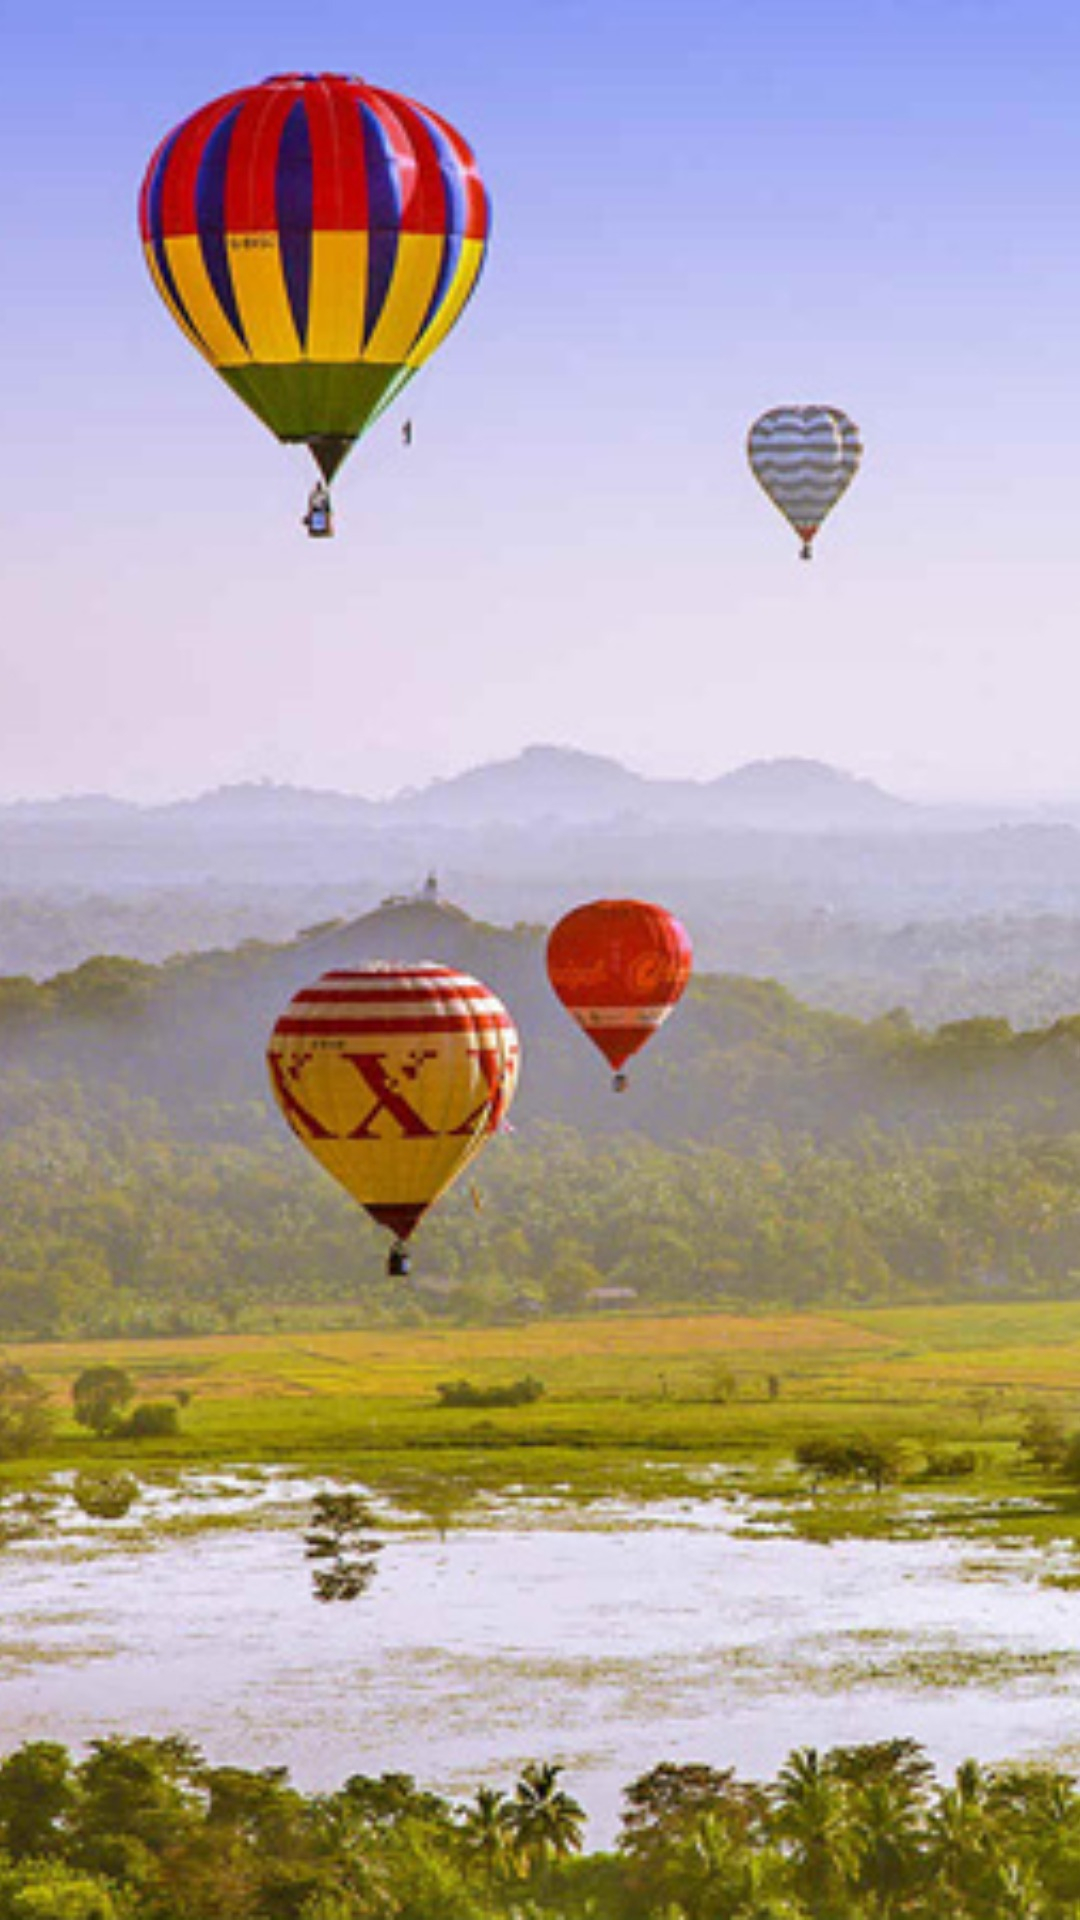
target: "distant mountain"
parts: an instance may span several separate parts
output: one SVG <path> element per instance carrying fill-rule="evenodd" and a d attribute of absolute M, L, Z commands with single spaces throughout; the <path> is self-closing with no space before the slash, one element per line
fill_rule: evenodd
<path fill-rule="evenodd" d="M 490 763 L 384 801 L 263 781 L 226 786 L 194 798 L 145 808 L 99 796 L 0 806 L 0 826 L 30 823 L 129 825 L 139 828 L 257 833 L 289 827 L 433 828 L 447 832 L 499 827 L 651 826 L 755 829 L 795 833 L 870 831 L 927 823 L 928 812 L 887 794 L 872 783 L 813 760 L 788 759 L 754 762 L 709 782 L 650 779 L 609 758 L 566 747 L 535 744 L 509 760 Z"/>
<path fill-rule="evenodd" d="M 286 820 L 300 825 L 377 823 L 383 811 L 379 803 L 330 790 L 300 788 L 268 781 L 232 784 L 197 797 L 169 803 L 148 811 L 168 821 L 236 827 L 278 827 Z"/>
<path fill-rule="evenodd" d="M 21 823 L 40 822 L 54 824 L 90 822 L 111 823 L 119 820 L 138 817 L 140 810 L 136 803 L 101 794 L 63 796 L 50 799 L 22 799 L 0 805 L 0 819 Z"/>
<path fill-rule="evenodd" d="M 486 765 L 387 804 L 385 811 L 403 821 L 463 827 L 497 823 L 519 825 L 624 823 L 753 828 L 797 832 L 863 831 L 908 824 L 921 811 L 865 780 L 809 759 L 784 759 L 751 763 L 709 782 L 650 779 L 632 772 L 615 760 L 564 747 L 539 744 L 526 749 L 514 759 Z"/>
<path fill-rule="evenodd" d="M 538 824 L 545 822 L 594 822 L 649 813 L 654 794 L 675 783 L 651 782 L 608 758 L 565 747 L 537 744 L 526 749 L 512 760 L 487 764 L 385 804 L 385 811 L 400 820 L 463 827 L 497 823 Z"/>
<path fill-rule="evenodd" d="M 714 818 L 727 824 L 790 831 L 863 831 L 924 823 L 928 811 L 889 794 L 874 783 L 815 760 L 799 758 L 751 762 L 715 780 L 707 789 Z"/>

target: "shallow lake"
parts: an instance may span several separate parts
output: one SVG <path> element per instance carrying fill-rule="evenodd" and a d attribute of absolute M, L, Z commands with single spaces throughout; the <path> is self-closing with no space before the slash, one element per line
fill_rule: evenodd
<path fill-rule="evenodd" d="M 69 1504 L 49 1532 L 0 1551 L 0 1750 L 46 1736 L 78 1746 L 102 1732 L 187 1733 L 215 1762 L 286 1766 L 305 1789 L 338 1785 L 348 1774 L 408 1770 L 423 1783 L 465 1798 L 482 1780 L 508 1786 L 527 1759 L 561 1760 L 568 1786 L 589 1810 L 594 1845 L 614 1835 L 623 1785 L 661 1760 L 701 1760 L 758 1777 L 771 1774 L 791 1749 L 913 1735 L 944 1769 L 967 1757 L 1041 1756 L 1080 1761 L 1080 1594 L 1044 1584 L 1053 1556 L 1033 1549 L 978 1546 L 945 1536 L 815 1545 L 768 1531 L 747 1534 L 747 1504 L 724 1497 L 630 1508 L 613 1502 L 587 1508 L 504 1499 L 440 1537 L 428 1527 L 389 1532 L 372 1589 L 355 1603 L 320 1605 L 313 1598 L 302 1538 L 312 1487 L 272 1475 L 151 1490 L 125 1523 L 89 1525 Z M 219 1522 L 211 1530 L 169 1531 L 195 1514 Z"/>

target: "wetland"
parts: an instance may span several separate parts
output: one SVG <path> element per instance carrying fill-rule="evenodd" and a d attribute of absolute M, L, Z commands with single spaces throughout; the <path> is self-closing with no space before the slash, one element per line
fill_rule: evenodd
<path fill-rule="evenodd" d="M 27 1740 L 58 1739 L 78 1749 L 105 1734 L 187 1736 L 221 1765 L 284 1766 L 305 1791 L 328 1789 L 352 1773 L 405 1772 L 443 1793 L 465 1793 L 479 1781 L 502 1786 L 537 1756 L 561 1763 L 600 1843 L 613 1838 L 624 1783 L 662 1761 L 703 1762 L 761 1779 L 796 1745 L 846 1746 L 903 1736 L 917 1739 L 940 1768 L 1010 1757 L 1067 1765 L 1080 1754 L 1080 1603 L 1071 1544 L 963 1532 L 963 1503 L 952 1497 L 951 1518 L 917 1495 L 895 1495 L 892 1536 L 805 1539 L 793 1523 L 794 1508 L 740 1491 L 737 1474 L 703 1474 L 695 1497 L 634 1500 L 483 1490 L 435 1520 L 374 1490 L 382 1551 L 373 1585 L 352 1605 L 319 1605 L 313 1598 L 303 1532 L 322 1478 L 273 1469 L 164 1475 L 145 1481 L 129 1515 L 115 1522 L 89 1521 L 73 1502 L 63 1474 L 36 1491 L 25 1526 L 12 1526 L 2 1562 L 4 1607 L 0 1639 L 0 1722 L 5 1750 Z"/>

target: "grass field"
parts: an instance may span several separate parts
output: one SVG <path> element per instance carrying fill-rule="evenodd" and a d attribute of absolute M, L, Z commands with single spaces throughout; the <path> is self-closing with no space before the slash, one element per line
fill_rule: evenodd
<path fill-rule="evenodd" d="M 14 1357 L 49 1387 L 61 1416 L 49 1453 L 4 1468 L 8 1485 L 21 1485 L 61 1468 L 142 1470 L 274 1463 L 358 1477 L 383 1486 L 561 1489 L 580 1497 L 621 1492 L 633 1497 L 702 1487 L 702 1468 L 725 1462 L 751 1491 L 791 1503 L 796 1489 L 789 1462 L 799 1439 L 859 1432 L 910 1442 L 914 1451 L 961 1444 L 978 1452 L 979 1475 L 963 1484 L 968 1504 L 999 1522 L 1005 1513 L 1029 1532 L 1080 1537 L 1080 1510 L 1072 1491 L 1042 1481 L 1017 1451 L 1019 1430 L 1032 1405 L 1052 1407 L 1069 1428 L 1080 1427 L 1080 1303 L 864 1311 L 824 1315 L 627 1317 L 478 1330 L 373 1330 L 18 1347 Z M 151 1442 L 93 1439 L 70 1420 L 70 1387 L 80 1370 L 103 1362 L 127 1368 L 145 1398 L 188 1393 L 178 1438 Z M 437 1383 L 463 1377 L 480 1386 L 508 1382 L 528 1372 L 544 1382 L 545 1396 L 530 1407 L 454 1411 L 438 1404 Z M 839 1492 L 818 1501 L 799 1523 L 811 1530 L 879 1531 L 895 1523 L 896 1500 Z M 1017 1495 L 1035 1496 L 1038 1510 L 1016 1515 Z M 932 1495 L 955 1514 L 959 1489 Z"/>

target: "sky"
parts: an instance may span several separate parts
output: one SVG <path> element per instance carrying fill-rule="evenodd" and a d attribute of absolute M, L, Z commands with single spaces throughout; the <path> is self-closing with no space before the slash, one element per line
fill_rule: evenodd
<path fill-rule="evenodd" d="M 62 0 L 9 21 L 2 80 L 4 465 L 0 474 L 0 799 L 101 790 L 150 801 L 258 777 L 382 796 L 545 741 L 611 755 L 647 775 L 709 778 L 749 759 L 806 754 L 924 797 L 1076 797 L 1080 559 L 1074 471 L 1080 435 L 1080 8 L 1064 0 L 566 0 L 292 4 L 189 0 L 176 9 Z M 184 340 L 150 286 L 137 238 L 134 204 L 147 159 L 163 133 L 216 94 L 289 70 L 349 72 L 420 99 L 454 121 L 474 147 L 495 207 L 490 261 L 462 323 L 340 475 L 335 541 L 309 542 L 299 525 L 310 480 L 305 451 L 278 445 Z M 817 401 L 842 406 L 862 427 L 866 461 L 807 564 L 746 469 L 747 426 L 769 405 Z"/>

